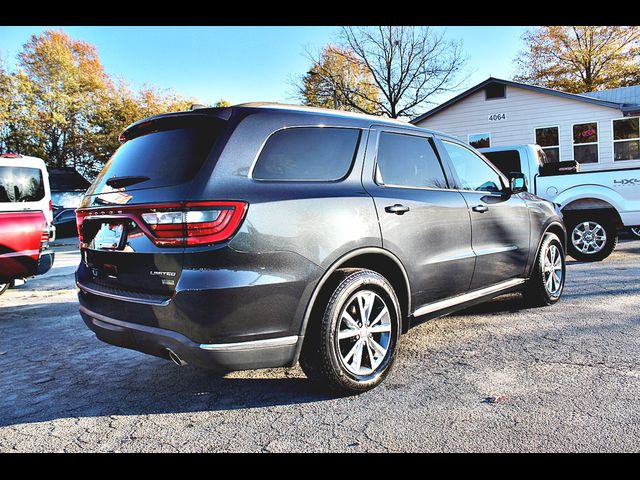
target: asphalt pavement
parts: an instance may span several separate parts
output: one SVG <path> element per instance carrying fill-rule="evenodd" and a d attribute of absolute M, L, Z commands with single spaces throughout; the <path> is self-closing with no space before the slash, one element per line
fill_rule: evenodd
<path fill-rule="evenodd" d="M 58 243 L 56 261 L 49 274 L 32 279 L 0 296 L 0 451 L 197 451 L 300 452 L 529 451 L 640 451 L 640 241 L 622 241 L 613 255 L 601 263 L 568 262 L 566 289 L 560 302 L 552 307 L 526 309 L 518 295 L 504 296 L 486 304 L 417 326 L 401 339 L 401 351 L 393 372 L 380 387 L 355 397 L 333 398 L 311 387 L 299 368 L 236 372 L 223 376 L 104 344 L 87 329 L 79 316 L 73 274 L 80 257 L 74 240 Z"/>

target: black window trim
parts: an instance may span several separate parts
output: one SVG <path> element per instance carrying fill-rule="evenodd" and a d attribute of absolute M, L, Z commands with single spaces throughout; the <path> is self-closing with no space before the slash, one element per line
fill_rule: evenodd
<path fill-rule="evenodd" d="M 509 182 L 505 175 L 496 167 L 480 152 L 475 151 L 467 145 L 462 142 L 449 138 L 443 138 L 440 140 L 444 143 L 454 144 L 462 147 L 466 149 L 476 156 L 498 175 L 503 183 L 502 187 L 505 188 L 509 185 Z M 472 190 L 459 188 L 460 184 L 460 181 L 448 153 L 444 147 L 444 149 L 447 156 L 447 161 L 451 164 L 451 168 L 455 177 L 456 191 L 463 192 L 488 193 L 493 195 L 503 193 L 489 190 Z"/>
<path fill-rule="evenodd" d="M 362 147 L 363 139 L 366 150 L 366 142 L 367 136 L 362 134 L 366 129 L 356 126 L 329 125 L 323 124 L 305 124 L 303 125 L 291 125 L 279 128 L 271 132 L 262 143 L 249 169 L 247 176 L 252 181 L 264 183 L 280 183 L 284 182 L 289 183 L 338 183 L 343 181 L 349 177 L 353 171 L 356 159 Z M 341 178 L 328 180 L 326 179 L 265 179 L 255 178 L 253 174 L 258 161 L 266 145 L 272 136 L 282 131 L 302 128 L 316 128 L 343 129 L 358 130 L 358 138 L 350 165 L 345 174 Z"/>
<path fill-rule="evenodd" d="M 373 182 L 378 186 L 384 188 L 391 188 L 413 190 L 450 191 L 454 190 L 437 145 L 434 136 L 426 133 L 392 128 L 380 128 L 377 129 L 377 135 L 375 145 L 375 153 L 373 169 Z M 447 188 L 410 186 L 382 183 L 378 181 L 378 155 L 380 138 L 383 133 L 393 134 L 417 137 L 426 139 L 430 143 L 442 170 L 443 176 L 448 187 Z"/>

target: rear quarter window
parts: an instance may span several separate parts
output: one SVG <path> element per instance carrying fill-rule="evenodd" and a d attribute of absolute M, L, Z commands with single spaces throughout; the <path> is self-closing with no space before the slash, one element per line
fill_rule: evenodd
<path fill-rule="evenodd" d="M 0 203 L 31 202 L 41 201 L 45 197 L 45 192 L 43 176 L 41 170 L 37 168 L 10 166 L 0 166 Z"/>
<path fill-rule="evenodd" d="M 361 132 L 359 129 L 326 127 L 295 127 L 277 131 L 270 136 L 264 146 L 257 160 L 252 173 L 252 178 L 257 180 L 292 181 L 335 181 L 344 178 L 349 172 L 354 159 Z"/>
<path fill-rule="evenodd" d="M 482 154 L 508 178 L 511 172 L 522 172 L 521 160 L 519 152 L 516 150 L 507 150 L 503 151 L 485 152 Z"/>

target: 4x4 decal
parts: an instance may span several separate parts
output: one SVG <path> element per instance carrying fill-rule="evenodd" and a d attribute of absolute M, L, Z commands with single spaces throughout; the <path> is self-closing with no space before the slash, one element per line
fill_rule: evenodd
<path fill-rule="evenodd" d="M 620 186 L 631 185 L 633 186 L 640 185 L 640 179 L 635 178 L 632 178 L 628 179 L 614 180 L 614 186 Z"/>

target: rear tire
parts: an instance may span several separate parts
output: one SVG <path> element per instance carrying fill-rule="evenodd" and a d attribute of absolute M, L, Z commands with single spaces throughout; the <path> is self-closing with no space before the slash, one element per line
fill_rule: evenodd
<path fill-rule="evenodd" d="M 10 284 L 10 281 L 9 283 L 1 284 L 0 285 L 0 295 L 1 295 L 9 288 Z"/>
<path fill-rule="evenodd" d="M 523 292 L 524 299 L 527 304 L 533 307 L 549 306 L 557 302 L 560 298 L 562 294 L 564 286 L 566 269 L 565 264 L 565 253 L 560 239 L 554 233 L 546 233 L 541 244 L 533 269 L 532 275 L 525 285 Z"/>
<path fill-rule="evenodd" d="M 342 394 L 356 394 L 372 389 L 381 383 L 391 370 L 395 359 L 401 327 L 401 312 L 398 300 L 392 286 L 383 276 L 374 271 L 362 269 L 343 269 L 336 272 L 326 290 L 327 295 L 317 298 L 325 304 L 316 310 L 316 318 L 310 318 L 300 359 L 300 365 L 309 379 L 332 391 Z"/>
<path fill-rule="evenodd" d="M 568 238 L 567 246 L 568 254 L 578 261 L 588 262 L 601 261 L 610 255 L 614 250 L 618 242 L 618 234 L 617 229 L 613 223 L 609 220 L 600 216 L 586 212 L 571 217 L 567 222 Z"/>

